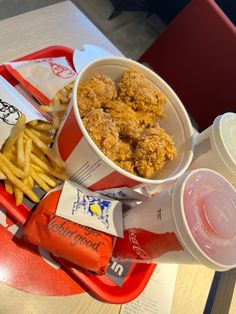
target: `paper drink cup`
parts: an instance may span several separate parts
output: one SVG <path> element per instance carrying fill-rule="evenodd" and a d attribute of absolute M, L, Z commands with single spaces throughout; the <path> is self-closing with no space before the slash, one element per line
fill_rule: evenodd
<path fill-rule="evenodd" d="M 114 57 L 105 57 L 92 62 L 82 69 L 77 78 L 74 85 L 72 101 L 64 120 L 58 132 L 54 146 L 57 151 L 66 163 L 66 169 L 70 179 L 92 190 L 96 190 L 123 186 L 132 187 L 142 184 L 157 184 L 176 179 L 185 172 L 191 162 L 193 153 L 192 148 L 192 127 L 188 116 L 180 100 L 174 92 L 159 76 L 149 69 L 139 63 L 126 58 Z M 169 134 L 173 135 L 174 141 L 177 148 L 177 156 L 174 160 L 166 162 L 164 167 L 154 178 L 150 179 L 143 178 L 129 173 L 118 166 L 106 157 L 95 144 L 84 127 L 79 112 L 77 100 L 77 88 L 80 83 L 98 73 L 107 75 L 115 81 L 119 80 L 124 72 L 131 68 L 137 68 L 143 72 L 149 81 L 158 87 L 164 94 L 168 100 L 168 104 L 165 105 L 165 111 L 167 118 L 158 122 Z"/>
<path fill-rule="evenodd" d="M 113 251 L 113 257 L 119 259 L 126 259 L 135 262 L 170 263 L 201 264 L 219 271 L 224 271 L 236 267 L 236 191 L 231 183 L 218 173 L 212 170 L 203 168 L 188 172 L 178 179 L 174 186 L 149 199 L 138 206 L 126 212 L 124 220 L 124 239 L 117 239 Z"/>
<path fill-rule="evenodd" d="M 189 169 L 194 169 L 203 167 L 212 169 L 219 172 L 226 178 L 234 185 L 236 185 L 236 113 L 226 113 L 219 116 L 214 120 L 213 124 L 201 133 L 195 137 L 194 142 L 194 152 L 193 161 Z"/>

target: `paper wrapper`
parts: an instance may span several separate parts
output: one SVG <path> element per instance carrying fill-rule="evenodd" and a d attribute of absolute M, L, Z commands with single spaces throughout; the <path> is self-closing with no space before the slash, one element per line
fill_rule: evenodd
<path fill-rule="evenodd" d="M 111 235 L 103 233 L 92 228 L 81 225 L 55 215 L 55 213 L 61 193 L 61 189 L 56 191 L 50 192 L 40 203 L 28 221 L 24 230 L 24 236 L 25 240 L 38 246 L 42 247 L 55 255 L 71 262 L 81 267 L 99 274 L 105 273 L 107 267 L 111 256 L 113 239 Z"/>
<path fill-rule="evenodd" d="M 49 105 L 54 95 L 61 89 L 65 86 L 74 81 L 76 76 L 76 72 L 72 69 L 67 60 L 66 57 L 60 57 L 58 58 L 48 58 L 26 61 L 5 63 L 5 66 L 10 73 L 29 91 L 41 102 L 46 105 Z"/>
<path fill-rule="evenodd" d="M 25 113 L 26 117 L 26 121 L 28 122 L 32 120 L 38 120 L 47 121 L 46 117 L 40 113 L 40 112 L 25 96 L 21 93 L 20 93 L 0 75 L 0 130 L 1 128 L 0 137 L 0 150 L 7 139 L 10 136 L 12 128 L 13 128 L 21 114 Z"/>
<path fill-rule="evenodd" d="M 78 185 L 69 181 L 66 181 L 63 186 L 61 195 L 57 207 L 56 211 L 56 215 L 71 221 L 111 234 L 119 237 L 123 237 L 123 227 L 122 204 L 118 201 L 105 196 L 98 193 L 93 192 Z"/>

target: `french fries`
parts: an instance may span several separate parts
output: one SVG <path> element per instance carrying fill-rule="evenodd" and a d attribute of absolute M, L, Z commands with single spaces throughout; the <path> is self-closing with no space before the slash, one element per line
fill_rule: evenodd
<path fill-rule="evenodd" d="M 27 177 L 27 173 L 26 175 L 23 170 L 16 166 L 10 161 L 7 158 L 3 153 L 0 153 L 0 161 L 2 161 L 15 176 L 19 178 L 23 178 Z M 1 169 L 4 174 L 5 172 Z"/>
<path fill-rule="evenodd" d="M 24 171 L 27 176 L 29 176 L 30 172 L 30 158 L 32 147 L 32 140 L 30 139 L 26 139 L 25 143 L 24 158 Z"/>
<path fill-rule="evenodd" d="M 30 174 L 34 180 L 38 185 L 41 188 L 46 192 L 48 192 L 50 188 L 49 187 L 41 177 L 37 175 L 37 174 L 32 167 L 31 169 L 30 167 Z"/>
<path fill-rule="evenodd" d="M 46 133 L 38 131 L 34 129 L 32 129 L 31 132 L 36 135 L 37 135 L 39 139 L 41 139 L 44 143 L 48 145 L 51 144 L 52 140 L 52 138 Z"/>
<path fill-rule="evenodd" d="M 63 88 L 54 96 L 50 105 L 49 106 L 41 105 L 40 108 L 43 111 L 50 113 L 52 113 L 53 117 L 53 121 L 52 125 L 55 130 L 59 127 L 62 117 L 63 117 L 66 110 L 70 101 L 72 93 L 72 90 L 74 82 L 71 82 L 71 83 L 67 85 Z M 34 127 L 38 130 L 37 126 Z"/>
<path fill-rule="evenodd" d="M 21 134 L 18 138 L 16 142 L 17 156 L 17 164 L 18 166 L 23 167 L 24 165 L 25 159 L 24 150 L 23 135 Z"/>
<path fill-rule="evenodd" d="M 58 112 L 65 111 L 67 107 L 66 105 L 56 104 L 49 106 L 43 106 L 45 105 L 40 106 L 40 109 L 46 112 Z"/>
<path fill-rule="evenodd" d="M 52 179 L 49 175 L 43 173 L 39 173 L 38 176 L 42 178 L 45 182 L 46 183 L 50 186 L 52 187 L 56 187 L 57 183 L 56 181 Z"/>
<path fill-rule="evenodd" d="M 25 193 L 33 202 L 39 202 L 38 196 L 34 193 L 33 189 L 36 185 L 46 192 L 57 185 L 57 180 L 63 181 L 66 179 L 65 168 L 65 164 L 49 147 L 52 141 L 52 135 L 59 126 L 61 121 L 68 106 L 72 94 L 73 82 L 63 88 L 54 96 L 50 105 L 46 106 L 42 105 L 40 109 L 45 112 L 52 114 L 53 122 L 49 123 L 37 120 L 31 121 L 26 124 L 26 118 L 24 114 L 19 117 L 16 124 L 13 128 L 10 136 L 5 143 L 0 153 L 0 180 L 4 180 L 6 191 L 10 194 L 14 194 L 17 205 L 21 204 Z"/>
<path fill-rule="evenodd" d="M 10 136 L 6 141 L 0 153 L 0 179 L 4 181 L 6 191 L 10 194 L 14 194 L 17 205 L 22 204 L 24 195 L 25 195 L 34 202 L 39 202 L 39 198 L 32 189 L 37 186 L 47 192 L 58 184 L 57 180 L 66 180 L 65 169 L 65 163 L 52 150 L 49 146 L 52 141 L 52 135 L 51 131 L 55 131 L 53 124 L 36 120 L 26 123 L 26 118 L 24 114 L 19 117 L 19 118 L 16 124 L 13 128 Z M 65 106 L 62 106 L 63 110 L 65 110 Z"/>
<path fill-rule="evenodd" d="M 14 192 L 13 186 L 11 182 L 10 183 L 9 179 L 6 179 L 5 182 L 5 188 L 6 192 L 12 195 Z"/>
<path fill-rule="evenodd" d="M 18 187 L 14 186 L 14 192 L 16 203 L 17 206 L 21 204 L 23 201 L 23 193 Z"/>
<path fill-rule="evenodd" d="M 6 180 L 7 179 L 3 172 L 1 170 L 0 172 L 0 180 Z"/>
<path fill-rule="evenodd" d="M 44 152 L 46 156 L 48 156 L 49 159 L 53 160 L 58 167 L 63 168 L 65 167 L 65 163 L 50 149 L 49 148 L 43 141 L 39 139 L 36 135 L 32 133 L 30 129 L 26 128 L 25 130 L 25 134 L 30 138 L 31 138 L 33 143 L 34 143 L 37 148 Z"/>
<path fill-rule="evenodd" d="M 25 115 L 21 115 L 17 121 L 15 125 L 12 130 L 11 135 L 7 140 L 4 145 L 3 150 L 4 155 L 8 158 L 11 156 L 12 148 L 15 143 L 17 140 L 21 135 L 25 127 L 26 118 Z"/>
<path fill-rule="evenodd" d="M 23 183 L 23 181 L 22 181 L 16 177 L 2 160 L 0 160 L 0 168 L 2 172 L 6 175 L 8 179 L 11 183 L 22 191 L 34 202 L 39 202 L 39 200 L 38 196 Z"/>

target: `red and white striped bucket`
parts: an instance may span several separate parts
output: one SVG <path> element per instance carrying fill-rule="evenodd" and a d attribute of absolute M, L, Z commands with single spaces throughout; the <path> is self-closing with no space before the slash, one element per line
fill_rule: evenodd
<path fill-rule="evenodd" d="M 172 89 L 156 74 L 146 67 L 132 60 L 119 57 L 107 57 L 93 61 L 83 68 L 78 75 L 73 88 L 73 96 L 69 107 L 55 139 L 54 147 L 64 161 L 66 162 L 67 172 L 71 180 L 76 182 L 92 190 L 97 190 L 122 186 L 133 187 L 142 184 L 158 184 L 177 179 L 181 175 L 185 172 L 191 162 L 193 153 L 192 144 L 192 128 L 191 123 L 184 107 L 179 99 Z M 77 101 L 77 90 L 78 84 L 88 78 L 98 73 L 104 74 L 109 76 L 115 81 L 121 78 L 123 72 L 131 68 L 137 68 L 141 70 L 147 78 L 162 91 L 168 100 L 168 102 L 165 106 L 165 111 L 167 118 L 159 122 L 169 134 L 173 135 L 174 141 L 177 148 L 177 156 L 173 161 L 168 161 L 162 170 L 152 179 L 143 178 L 132 174 L 122 169 L 106 157 L 95 144 L 84 127 L 79 112 Z"/>

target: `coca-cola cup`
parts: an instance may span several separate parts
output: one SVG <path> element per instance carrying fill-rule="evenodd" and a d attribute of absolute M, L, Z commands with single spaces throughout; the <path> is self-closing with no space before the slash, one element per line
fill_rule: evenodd
<path fill-rule="evenodd" d="M 124 218 L 124 238 L 116 240 L 113 252 L 113 257 L 118 259 L 129 260 L 133 262 L 150 263 L 169 263 L 202 264 L 219 271 L 224 271 L 236 267 L 236 191 L 232 184 L 218 173 L 212 170 L 203 168 L 188 172 L 178 179 L 174 186 L 149 199 L 138 206 L 127 211 Z"/>

